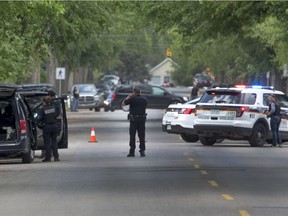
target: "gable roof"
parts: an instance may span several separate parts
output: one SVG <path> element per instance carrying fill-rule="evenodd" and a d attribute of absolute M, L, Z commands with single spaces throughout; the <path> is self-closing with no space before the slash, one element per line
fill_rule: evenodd
<path fill-rule="evenodd" d="M 170 58 L 167 58 L 160 63 L 150 70 L 150 73 L 156 70 L 163 65 L 168 62 L 170 62 L 174 65 L 175 65 L 180 68 L 180 66 Z"/>

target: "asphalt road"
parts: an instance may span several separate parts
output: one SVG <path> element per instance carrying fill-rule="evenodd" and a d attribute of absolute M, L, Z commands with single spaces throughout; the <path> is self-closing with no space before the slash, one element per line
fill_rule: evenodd
<path fill-rule="evenodd" d="M 1 215 L 14 216 L 18 215 L 47 216 L 55 215 L 60 216 L 143 216 L 247 216 L 288 216 L 288 191 L 287 187 L 288 177 L 288 146 L 282 148 L 271 148 L 267 146 L 262 148 L 253 148 L 245 141 L 226 141 L 211 147 L 203 146 L 199 143 L 187 143 L 181 140 L 178 135 L 164 133 L 161 129 L 162 110 L 148 110 L 147 133 L 147 145 L 146 158 L 141 158 L 137 153 L 135 158 L 127 158 L 128 148 L 128 123 L 126 119 L 127 114 L 122 111 L 108 112 L 81 111 L 77 113 L 68 113 L 69 123 L 69 149 L 60 150 L 60 162 L 43 163 L 38 158 L 31 164 L 21 164 L 21 160 L 0 160 L 0 203 Z M 91 128 L 95 129 L 97 142 L 88 142 L 91 134 Z"/>

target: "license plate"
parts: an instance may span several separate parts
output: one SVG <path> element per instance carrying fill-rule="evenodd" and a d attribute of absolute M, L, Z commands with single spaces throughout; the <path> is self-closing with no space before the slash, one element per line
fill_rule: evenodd
<path fill-rule="evenodd" d="M 232 116 L 220 116 L 219 119 L 222 120 L 234 120 L 234 117 Z"/>
<path fill-rule="evenodd" d="M 220 110 L 216 109 L 212 109 L 214 110 L 211 110 L 211 114 L 220 114 Z"/>
<path fill-rule="evenodd" d="M 170 112 L 168 113 L 167 111 L 166 116 L 169 117 L 174 117 L 175 116 L 175 112 Z"/>
<path fill-rule="evenodd" d="M 168 124 L 167 126 L 167 130 L 171 130 L 171 125 Z"/>

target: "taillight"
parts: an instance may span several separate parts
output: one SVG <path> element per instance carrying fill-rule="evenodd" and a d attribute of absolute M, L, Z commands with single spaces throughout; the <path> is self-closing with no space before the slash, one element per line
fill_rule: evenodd
<path fill-rule="evenodd" d="M 113 99 L 111 100 L 115 100 L 117 95 L 114 93 L 113 93 L 111 98 Z"/>
<path fill-rule="evenodd" d="M 244 112 L 248 110 L 248 107 L 244 106 L 242 107 L 240 107 L 236 109 L 236 117 L 241 117 L 242 116 Z"/>
<path fill-rule="evenodd" d="M 178 112 L 178 109 L 176 108 L 170 108 L 168 107 L 165 111 L 165 113 L 170 112 Z"/>
<path fill-rule="evenodd" d="M 188 114 L 195 113 L 195 109 L 191 108 L 187 108 L 183 109 L 178 113 L 183 114 Z"/>
<path fill-rule="evenodd" d="M 21 134 L 22 134 L 26 133 L 27 129 L 26 122 L 25 120 L 20 120 L 20 130 Z"/>

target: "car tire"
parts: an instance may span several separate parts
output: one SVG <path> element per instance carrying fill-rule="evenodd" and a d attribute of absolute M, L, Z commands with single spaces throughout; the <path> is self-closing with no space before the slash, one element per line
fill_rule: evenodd
<path fill-rule="evenodd" d="M 98 106 L 96 109 L 95 107 L 95 112 L 100 112 L 100 108 Z"/>
<path fill-rule="evenodd" d="M 263 124 L 259 123 L 254 126 L 251 136 L 248 139 L 249 142 L 252 147 L 261 147 L 265 144 L 267 137 L 267 132 L 266 128 Z"/>
<path fill-rule="evenodd" d="M 218 139 L 217 138 L 216 143 L 221 143 L 225 140 L 223 139 Z"/>
<path fill-rule="evenodd" d="M 205 146 L 211 146 L 215 144 L 217 140 L 216 138 L 206 137 L 204 137 L 200 136 L 199 139 L 201 143 Z"/>
<path fill-rule="evenodd" d="M 35 151 L 31 149 L 31 147 L 29 144 L 29 149 L 27 153 L 23 153 L 22 156 L 22 163 L 29 163 L 33 162 L 33 161 L 35 157 Z"/>
<path fill-rule="evenodd" d="M 199 136 L 195 134 L 180 134 L 180 136 L 182 139 L 183 140 L 186 142 L 197 142 L 199 140 Z"/>

